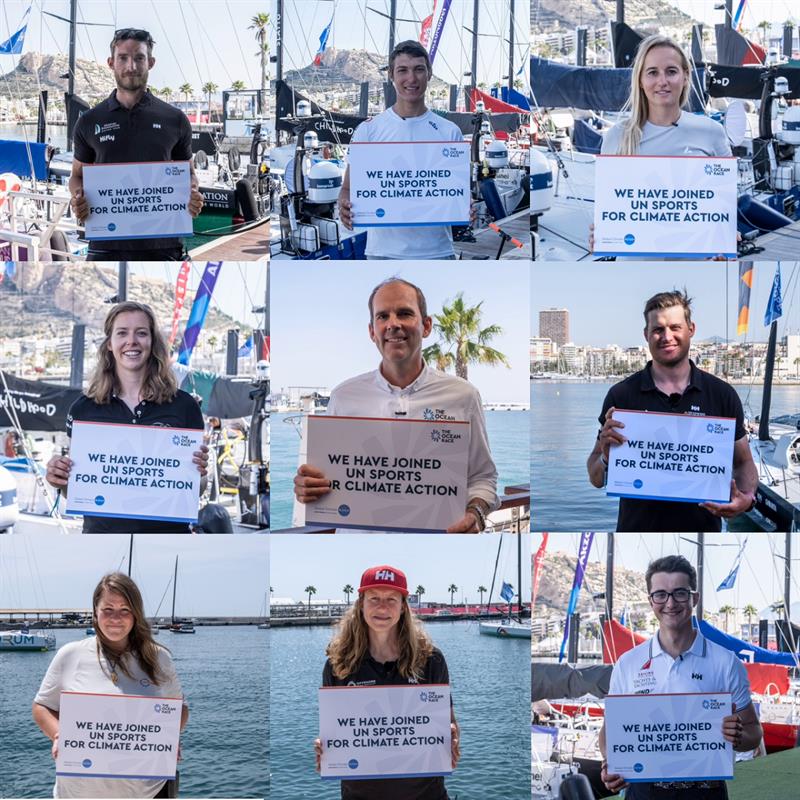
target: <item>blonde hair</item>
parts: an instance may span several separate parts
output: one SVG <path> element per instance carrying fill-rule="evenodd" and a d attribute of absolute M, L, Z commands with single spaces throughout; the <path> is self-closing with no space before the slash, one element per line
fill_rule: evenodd
<path fill-rule="evenodd" d="M 154 312 L 148 305 L 131 301 L 124 301 L 114 306 L 109 312 L 104 323 L 104 337 L 97 350 L 97 363 L 85 395 L 100 405 L 110 403 L 113 392 L 121 390 L 116 373 L 116 364 L 113 354 L 108 346 L 111 339 L 115 320 L 120 314 L 130 312 L 141 312 L 147 317 L 151 336 L 151 350 L 146 369 L 141 391 L 141 399 L 156 403 L 163 403 L 171 400 L 177 395 L 178 387 L 169 362 L 169 355 L 165 338 L 158 328 Z"/>
<path fill-rule="evenodd" d="M 690 71 L 691 67 L 687 56 L 677 43 L 669 37 L 661 35 L 651 35 L 640 43 L 632 66 L 630 94 L 622 110 L 630 109 L 632 115 L 623 123 L 623 132 L 617 153 L 619 155 L 638 155 L 642 129 L 649 116 L 649 104 L 640 84 L 646 58 L 651 50 L 658 47 L 670 47 L 678 53 L 686 80 L 678 102 L 681 108 L 686 104 L 691 86 Z"/>
<path fill-rule="evenodd" d="M 133 580 L 123 573 L 115 572 L 106 575 L 101 579 L 94 590 L 92 602 L 93 608 L 93 618 L 97 641 L 98 656 L 101 650 L 107 653 L 111 648 L 98 623 L 97 610 L 103 591 L 113 592 L 122 596 L 133 614 L 134 622 L 128 637 L 127 651 L 136 659 L 153 684 L 158 685 L 163 676 L 158 661 L 158 653 L 160 645 L 156 644 L 152 636 L 150 625 L 146 619 L 141 593 Z M 130 678 L 134 677 L 128 672 L 124 658 L 119 661 L 119 669 Z"/>
<path fill-rule="evenodd" d="M 363 617 L 363 594 L 359 594 L 357 601 L 349 607 L 337 625 L 334 636 L 326 650 L 335 677 L 342 680 L 356 672 L 367 655 L 369 646 L 369 629 Z M 407 597 L 403 595 L 401 616 L 397 626 L 400 654 L 397 664 L 397 669 L 402 678 L 420 680 L 427 660 L 433 652 L 433 643 L 419 620 L 413 613 L 408 603 Z"/>

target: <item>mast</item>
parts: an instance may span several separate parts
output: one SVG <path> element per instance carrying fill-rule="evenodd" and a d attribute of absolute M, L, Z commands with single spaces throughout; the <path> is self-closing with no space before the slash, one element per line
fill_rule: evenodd
<path fill-rule="evenodd" d="M 513 89 L 514 77 L 514 47 L 515 43 L 514 34 L 515 8 L 515 0 L 510 0 L 509 13 L 510 11 L 509 34 L 509 48 L 508 71 L 508 82 L 507 84 L 509 91 Z"/>
<path fill-rule="evenodd" d="M 127 300 L 128 270 L 128 261 L 120 261 L 118 267 L 118 279 L 117 302 L 119 303 Z"/>
<path fill-rule="evenodd" d="M 624 23 L 625 19 L 625 15 L 624 10 L 625 4 L 624 0 L 616 0 L 616 22 L 620 24 Z"/>
<path fill-rule="evenodd" d="M 769 419 L 771 399 L 772 384 L 777 336 L 777 319 L 771 323 L 766 362 L 764 381 L 764 388 L 762 398 L 762 403 L 758 435 L 759 441 L 770 441 L 769 428 Z"/>
<path fill-rule="evenodd" d="M 725 9 L 724 26 L 727 28 L 732 29 L 733 14 L 732 5 L 734 0 L 725 0 Z"/>
<path fill-rule="evenodd" d="M 390 5 L 389 38 L 389 53 L 393 52 L 396 42 L 396 32 L 397 10 L 397 0 L 391 0 Z"/>
<path fill-rule="evenodd" d="M 790 619 L 791 587 L 791 533 L 787 532 L 785 535 L 784 582 L 784 601 L 785 617 L 787 624 L 787 636 L 791 636 Z"/>
<path fill-rule="evenodd" d="M 522 535 L 518 534 L 517 537 L 518 546 L 517 551 L 518 560 L 517 569 L 518 591 L 518 606 L 519 604 L 518 613 L 519 621 L 522 621 L 523 606 L 522 593 Z"/>
<path fill-rule="evenodd" d="M 606 580 L 605 585 L 605 606 L 607 619 L 611 620 L 613 616 L 613 582 L 614 560 L 614 532 L 609 532 L 607 538 Z"/>
<path fill-rule="evenodd" d="M 130 534 L 129 548 L 128 565 L 128 577 L 131 577 L 132 566 L 133 544 L 134 539 L 133 538 L 134 534 Z"/>
<path fill-rule="evenodd" d="M 176 555 L 174 572 L 173 587 L 172 610 L 171 615 L 171 619 L 173 626 L 175 623 L 175 610 L 176 590 L 177 582 L 178 560 L 178 555 Z"/>
<path fill-rule="evenodd" d="M 470 86 L 471 90 L 475 91 L 477 84 L 478 41 L 479 12 L 480 6 L 479 0 L 473 0 L 473 17 L 472 38 L 471 69 Z"/>
<path fill-rule="evenodd" d="M 699 623 L 703 618 L 703 592 L 704 570 L 704 545 L 705 533 L 698 533 L 697 548 L 697 585 L 699 596 L 695 614 Z"/>
<path fill-rule="evenodd" d="M 77 0 L 70 0 L 69 39 L 69 43 L 68 86 L 67 90 L 70 100 L 74 97 L 75 89 L 76 47 L 77 9 Z M 67 148 L 71 150 L 73 143 L 72 130 L 68 128 L 67 135 Z"/>

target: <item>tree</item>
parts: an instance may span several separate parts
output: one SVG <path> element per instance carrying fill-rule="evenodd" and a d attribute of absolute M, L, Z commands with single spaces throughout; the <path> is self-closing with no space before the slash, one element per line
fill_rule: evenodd
<path fill-rule="evenodd" d="M 743 613 L 746 615 L 748 623 L 748 633 L 747 640 L 751 642 L 752 636 L 752 617 L 758 615 L 758 610 L 751 604 L 749 604 L 743 609 Z"/>
<path fill-rule="evenodd" d="M 241 91 L 245 89 L 246 85 L 244 81 L 240 80 L 232 81 L 231 89 L 235 91 Z"/>
<path fill-rule="evenodd" d="M 269 14 L 265 13 L 260 13 L 251 17 L 251 23 L 247 28 L 251 30 L 255 30 L 255 38 L 259 45 L 259 50 L 257 54 L 260 56 L 261 82 L 261 93 L 259 97 L 259 113 L 269 115 L 268 104 L 268 83 L 267 70 L 268 60 L 267 56 L 269 49 L 267 38 L 267 28 L 270 18 Z"/>
<path fill-rule="evenodd" d="M 767 34 L 771 27 L 771 22 L 764 20 L 759 22 L 757 26 L 761 31 L 762 45 L 766 46 L 767 38 Z"/>
<path fill-rule="evenodd" d="M 172 88 L 167 86 L 161 89 L 161 95 L 165 100 L 166 102 L 170 102 L 173 92 Z"/>
<path fill-rule="evenodd" d="M 317 589 L 312 585 L 308 585 L 310 586 L 305 587 L 304 592 L 308 594 L 308 605 L 309 615 L 310 617 L 311 605 L 311 596 L 317 593 Z"/>
<path fill-rule="evenodd" d="M 433 327 L 441 341 L 424 349 L 423 356 L 426 362 L 435 364 L 440 370 L 454 365 L 456 376 L 468 380 L 468 366 L 472 364 L 493 365 L 502 364 L 510 368 L 506 356 L 499 351 L 488 346 L 488 342 L 503 332 L 499 325 L 490 325 L 481 329 L 482 301 L 473 306 L 466 306 L 461 291 L 450 304 L 445 303 L 440 314 L 435 314 Z"/>
<path fill-rule="evenodd" d="M 451 594 L 451 608 L 453 605 L 453 598 L 454 594 L 458 591 L 458 587 L 453 583 L 452 582 L 450 586 L 449 586 L 447 591 Z"/>
<path fill-rule="evenodd" d="M 415 590 L 418 598 L 418 610 L 420 607 L 421 599 L 425 592 L 425 587 L 421 585 L 418 585 Z"/>
<path fill-rule="evenodd" d="M 735 612 L 735 608 L 729 605 L 725 605 L 719 609 L 719 613 L 725 615 L 725 621 L 724 628 L 726 633 L 728 632 L 729 620 L 729 615 Z"/>
<path fill-rule="evenodd" d="M 212 82 L 208 82 L 203 85 L 202 90 L 207 95 L 208 107 L 208 118 L 209 124 L 212 120 L 211 95 L 219 89 L 218 85 Z"/>
<path fill-rule="evenodd" d="M 350 603 L 350 595 L 353 593 L 354 589 L 348 582 L 343 588 L 343 592 L 346 598 L 347 605 L 351 604 Z"/>
<path fill-rule="evenodd" d="M 483 605 L 483 597 L 484 593 L 488 590 L 482 585 L 480 585 L 477 589 L 480 595 L 480 605 Z"/>
<path fill-rule="evenodd" d="M 191 96 L 193 96 L 193 86 L 189 83 L 184 83 L 179 87 L 178 91 L 184 95 L 185 102 L 188 104 Z"/>

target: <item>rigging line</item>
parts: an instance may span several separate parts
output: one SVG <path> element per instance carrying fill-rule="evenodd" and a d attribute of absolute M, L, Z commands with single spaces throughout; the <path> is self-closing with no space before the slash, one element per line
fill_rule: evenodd
<path fill-rule="evenodd" d="M 197 70 L 199 81 L 203 83 L 202 73 L 197 58 L 194 47 L 190 47 L 190 49 L 195 66 Z M 184 12 L 184 3 L 179 2 L 178 5 L 185 30 L 188 35 L 189 27 Z"/>
<path fill-rule="evenodd" d="M 172 45 L 172 40 L 166 33 L 166 29 L 161 20 L 154 0 L 150 0 L 150 3 L 162 32 L 164 32 L 167 44 L 175 62 L 178 70 L 184 83 L 188 83 L 186 76 L 183 70 L 181 59 L 178 59 L 177 55 Z"/>
<path fill-rule="evenodd" d="M 210 80 L 212 73 L 208 60 L 207 48 L 205 42 L 206 34 L 205 30 L 197 13 L 197 9 L 193 6 L 190 7 L 198 24 L 198 34 L 197 38 L 199 42 L 205 66 L 206 74 Z M 219 59 L 219 53 L 215 50 L 215 54 L 218 58 L 218 62 L 221 63 L 222 68 L 228 77 L 229 83 L 232 82 L 230 74 L 227 69 L 224 60 Z"/>
<path fill-rule="evenodd" d="M 247 59 L 245 58 L 244 49 L 240 40 L 237 26 L 235 24 L 229 2 L 229 0 L 225 0 L 225 5 L 234 33 L 239 51 L 241 56 L 249 86 L 254 86 Z M 274 23 L 270 21 L 270 26 L 274 29 Z"/>

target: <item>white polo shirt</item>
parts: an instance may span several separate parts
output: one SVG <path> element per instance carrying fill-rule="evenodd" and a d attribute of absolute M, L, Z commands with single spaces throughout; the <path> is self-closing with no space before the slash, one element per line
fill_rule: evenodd
<path fill-rule="evenodd" d="M 404 388 L 393 386 L 382 375 L 379 369 L 359 375 L 343 382 L 333 389 L 327 409 L 328 415 L 355 416 L 380 418 L 470 421 L 469 460 L 467 478 L 467 497 L 483 499 L 493 511 L 499 504 L 496 492 L 497 471 L 490 452 L 481 400 L 478 390 L 466 380 L 437 371 L 424 364 L 421 373 L 413 383 Z"/>
<path fill-rule="evenodd" d="M 674 659 L 662 649 L 657 635 L 622 655 L 614 667 L 610 682 L 609 694 L 663 694 L 731 692 L 738 713 L 751 704 L 749 681 L 745 667 L 734 653 L 708 640 L 697 630 L 695 639 L 690 648 Z"/>

